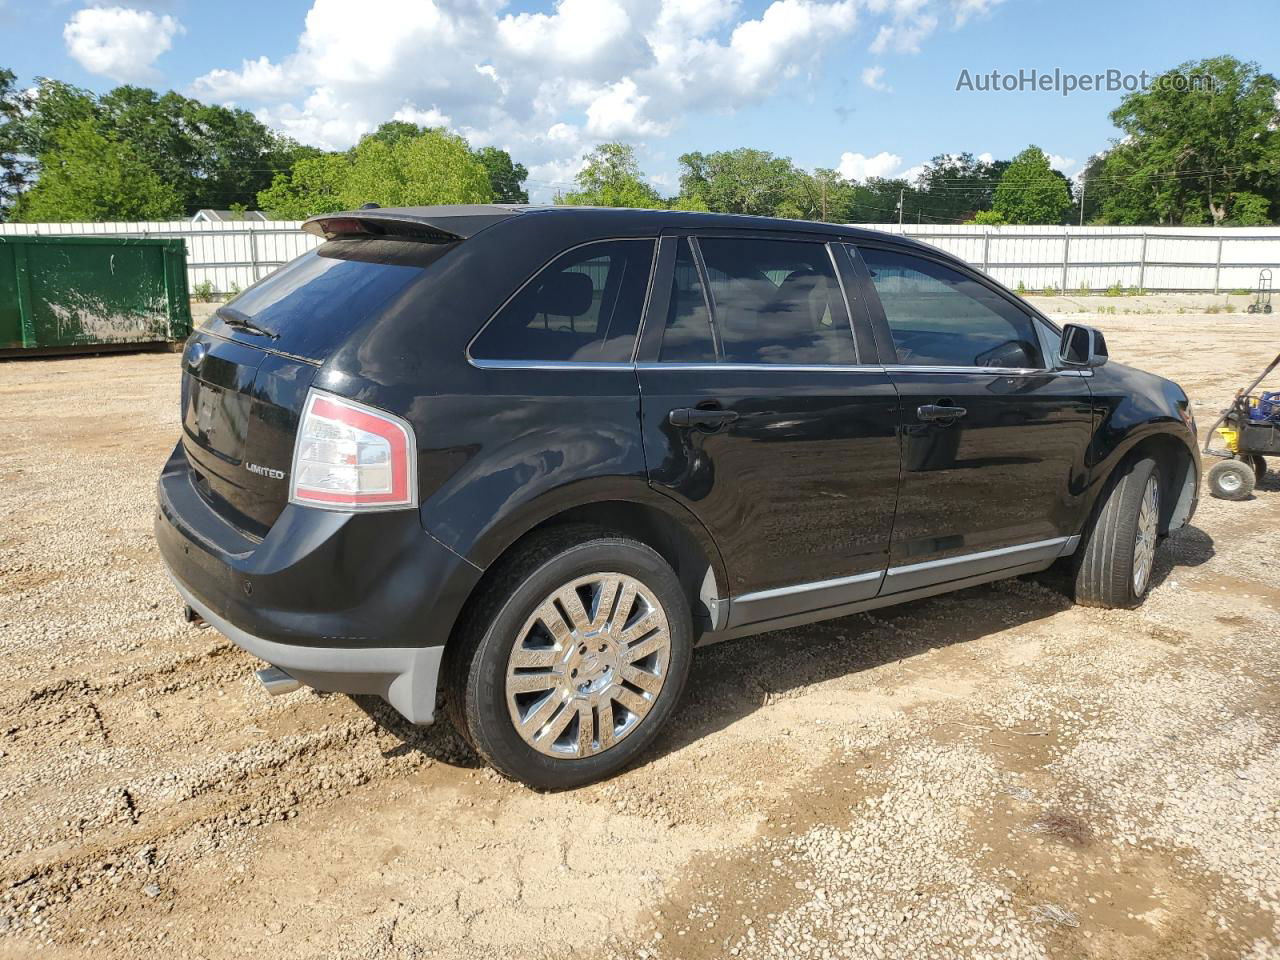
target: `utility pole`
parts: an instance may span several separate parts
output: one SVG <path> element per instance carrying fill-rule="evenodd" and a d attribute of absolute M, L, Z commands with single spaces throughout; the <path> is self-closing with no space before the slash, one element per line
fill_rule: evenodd
<path fill-rule="evenodd" d="M 828 209 L 827 204 L 827 185 L 826 180 L 824 177 L 821 184 L 821 218 L 823 223 L 827 222 L 827 213 Z"/>
<path fill-rule="evenodd" d="M 904 200 L 905 190 L 900 188 L 900 195 L 898 204 L 899 222 L 900 230 L 903 225 L 904 205 Z"/>
<path fill-rule="evenodd" d="M 1081 182 L 1080 213 L 1079 224 L 1082 228 L 1083 225 L 1085 202 L 1087 191 L 1087 179 L 1082 178 Z"/>

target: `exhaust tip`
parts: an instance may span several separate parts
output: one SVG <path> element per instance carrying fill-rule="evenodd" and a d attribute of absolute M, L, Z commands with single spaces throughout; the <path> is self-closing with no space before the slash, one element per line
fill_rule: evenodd
<path fill-rule="evenodd" d="M 256 671 L 257 678 L 264 689 L 270 696 L 278 696 L 296 691 L 302 686 L 300 682 L 279 668 L 270 667 Z"/>

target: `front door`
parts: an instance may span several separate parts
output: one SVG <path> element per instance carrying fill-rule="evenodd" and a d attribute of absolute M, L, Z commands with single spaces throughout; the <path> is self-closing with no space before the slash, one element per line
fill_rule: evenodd
<path fill-rule="evenodd" d="M 925 254 L 872 244 L 860 245 L 871 315 L 889 375 L 901 398 L 899 427 L 904 469 L 884 593 L 897 592 L 1020 566 L 1036 564 L 1070 551 L 1083 524 L 1093 410 L 1088 381 L 1078 370 L 1056 370 L 1046 356 L 1051 330 L 1016 300 L 977 274 L 965 273 Z"/>
<path fill-rule="evenodd" d="M 715 537 L 728 570 L 730 601 L 726 627 L 781 620 L 789 615 L 856 602 L 876 595 L 885 569 L 899 476 L 896 392 L 878 361 L 860 362 L 847 304 L 829 247 L 819 240 L 743 234 L 665 237 L 638 369 L 645 450 L 651 484 L 691 509 Z"/>

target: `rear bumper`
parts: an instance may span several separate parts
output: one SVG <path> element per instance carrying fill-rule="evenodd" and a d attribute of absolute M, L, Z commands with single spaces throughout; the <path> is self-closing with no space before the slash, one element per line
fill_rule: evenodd
<path fill-rule="evenodd" d="M 353 515 L 289 505 L 261 541 L 230 525 L 196 490 L 189 465 L 180 445 L 166 464 L 159 483 L 155 538 L 169 573 L 186 604 L 237 645 L 310 686 L 327 691 L 382 696 L 412 723 L 429 723 L 433 719 L 439 667 L 453 623 L 481 572 L 426 533 L 415 510 Z"/>
<path fill-rule="evenodd" d="M 439 673 L 444 647 L 406 648 L 369 648 L 351 649 L 302 646 L 276 642 L 252 635 L 221 617 L 175 577 L 174 584 L 186 603 L 212 626 L 242 649 L 284 671 L 300 682 L 318 690 L 351 694 L 372 694 L 380 696 L 413 724 L 433 723 Z"/>

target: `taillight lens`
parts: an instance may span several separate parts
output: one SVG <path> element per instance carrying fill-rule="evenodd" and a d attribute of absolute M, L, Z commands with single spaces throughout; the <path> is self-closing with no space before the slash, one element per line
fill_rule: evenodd
<path fill-rule="evenodd" d="M 411 426 L 397 417 L 341 397 L 312 389 L 309 393 L 297 435 L 292 466 L 290 501 L 300 504 L 339 510 L 371 510 L 407 507 L 416 505 L 415 455 L 417 451 Z"/>

